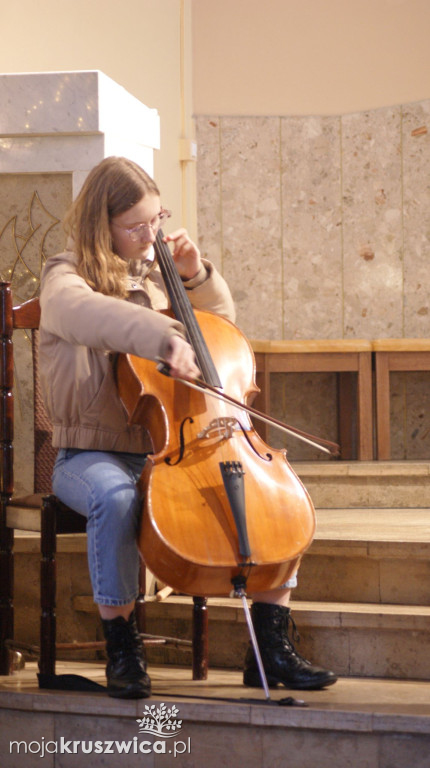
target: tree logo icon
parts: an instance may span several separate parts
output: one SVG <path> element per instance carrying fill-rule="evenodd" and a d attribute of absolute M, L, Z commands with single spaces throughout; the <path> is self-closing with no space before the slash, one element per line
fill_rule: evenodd
<path fill-rule="evenodd" d="M 163 702 L 158 708 L 154 703 L 151 706 L 145 705 L 145 710 L 142 718 L 135 720 L 139 725 L 139 733 L 149 733 L 164 738 L 169 738 L 177 735 L 181 728 L 182 724 L 182 720 L 178 720 L 179 709 L 174 705 L 168 708 Z"/>

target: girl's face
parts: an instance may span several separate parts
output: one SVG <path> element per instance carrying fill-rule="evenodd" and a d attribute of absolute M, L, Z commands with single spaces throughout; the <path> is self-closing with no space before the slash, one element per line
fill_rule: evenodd
<path fill-rule="evenodd" d="M 159 196 L 151 193 L 146 195 L 137 203 L 126 211 L 112 218 L 110 228 L 114 250 L 123 260 L 143 259 L 147 257 L 155 238 L 159 224 L 159 215 L 161 211 L 161 205 Z"/>

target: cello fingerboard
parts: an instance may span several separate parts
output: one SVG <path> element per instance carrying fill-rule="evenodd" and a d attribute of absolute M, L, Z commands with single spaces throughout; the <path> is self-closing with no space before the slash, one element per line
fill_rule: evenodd
<path fill-rule="evenodd" d="M 154 243 L 154 247 L 158 262 L 175 317 L 185 326 L 188 340 L 193 348 L 199 368 L 206 383 L 218 388 L 222 388 L 222 384 L 197 320 L 184 286 L 176 267 L 170 250 L 163 239 L 163 232 L 159 229 Z"/>

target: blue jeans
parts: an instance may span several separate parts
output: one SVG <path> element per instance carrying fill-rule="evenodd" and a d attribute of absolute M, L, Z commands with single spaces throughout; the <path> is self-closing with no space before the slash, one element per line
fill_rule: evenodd
<path fill-rule="evenodd" d="M 119 606 L 132 602 L 138 595 L 139 552 L 137 545 L 137 534 L 142 502 L 137 486 L 145 461 L 145 455 L 71 449 L 60 449 L 53 471 L 53 491 L 62 502 L 87 518 L 88 558 L 94 601 L 100 605 Z"/>

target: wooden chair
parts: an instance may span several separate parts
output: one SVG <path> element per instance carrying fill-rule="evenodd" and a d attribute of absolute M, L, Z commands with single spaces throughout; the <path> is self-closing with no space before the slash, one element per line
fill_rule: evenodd
<path fill-rule="evenodd" d="M 41 549 L 40 594 L 41 603 L 39 668 L 41 676 L 48 678 L 55 675 L 56 651 L 69 645 L 56 643 L 56 533 L 80 533 L 85 531 L 86 519 L 62 504 L 51 492 L 51 475 L 56 452 L 51 443 L 51 426 L 40 395 L 38 368 L 38 330 L 40 318 L 40 307 L 37 297 L 14 308 L 10 283 L 0 282 L 0 431 L 0 674 L 7 675 L 10 671 L 10 649 L 13 645 L 14 631 L 13 594 L 14 590 L 13 551 L 15 529 L 40 532 Z M 20 498 L 14 497 L 13 451 L 14 425 L 14 406 L 13 397 L 14 377 L 13 332 L 18 329 L 25 329 L 31 332 L 34 394 L 34 494 Z M 208 632 L 206 598 L 193 598 L 193 679 L 206 679 L 208 667 Z M 140 632 L 145 630 L 145 568 L 141 567 L 140 596 L 137 603 L 137 616 Z M 155 638 L 146 635 L 145 644 L 170 642 L 173 638 Z M 104 643 L 74 643 L 73 648 L 104 647 Z M 189 642 L 174 639 L 175 644 L 189 644 Z"/>

